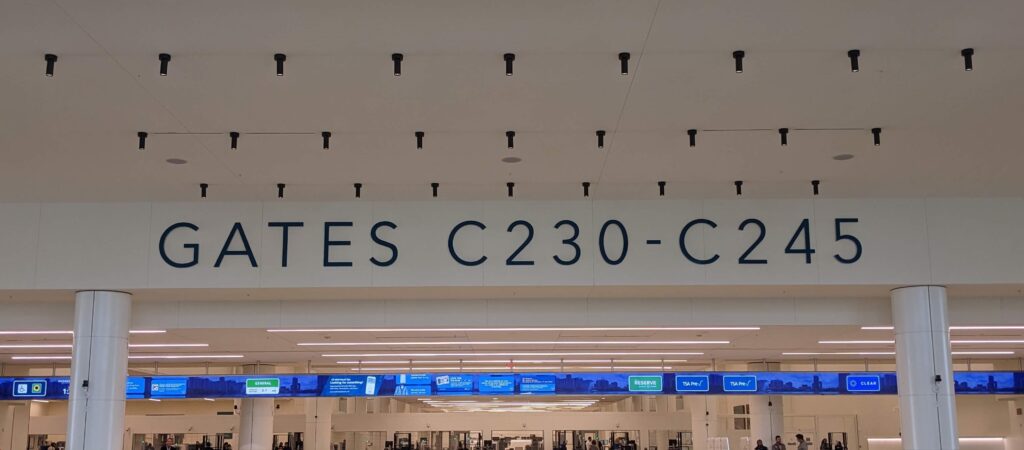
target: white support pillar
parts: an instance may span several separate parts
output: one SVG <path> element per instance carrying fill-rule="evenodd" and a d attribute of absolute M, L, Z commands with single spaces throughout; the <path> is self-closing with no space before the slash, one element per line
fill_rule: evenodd
<path fill-rule="evenodd" d="M 1024 448 L 1024 400 L 1012 400 L 1007 402 L 1009 411 L 1010 421 L 1010 432 L 1007 437 L 1006 446 L 1006 450 Z"/>
<path fill-rule="evenodd" d="M 691 415 L 691 426 L 693 446 L 693 450 L 708 450 L 708 438 L 718 437 L 720 435 L 719 424 L 719 398 L 714 396 L 705 395 L 686 397 L 685 404 Z"/>
<path fill-rule="evenodd" d="M 783 398 L 779 396 L 758 395 L 749 397 L 751 428 L 751 443 L 753 444 L 759 439 L 763 440 L 765 446 L 771 447 L 775 440 L 775 436 L 784 436 L 784 427 Z"/>
<path fill-rule="evenodd" d="M 125 389 L 128 355 L 128 339 L 131 315 L 131 295 L 123 292 L 103 291 L 84 291 L 76 293 L 73 355 L 71 374 L 67 440 L 67 450 L 119 449 L 124 444 Z"/>
<path fill-rule="evenodd" d="M 305 418 L 305 431 L 303 435 L 304 450 L 331 450 L 332 420 L 332 415 L 338 408 L 338 398 L 317 398 L 306 399 Z"/>
<path fill-rule="evenodd" d="M 763 440 L 764 445 L 770 448 L 775 443 L 775 436 L 781 436 L 785 439 L 784 433 L 785 429 L 784 422 L 784 407 L 783 397 L 777 396 L 754 395 L 748 398 L 750 418 L 751 446 L 759 439 Z M 779 362 L 763 361 L 758 363 L 751 363 L 747 365 L 747 370 L 758 372 L 780 372 L 781 366 Z"/>
<path fill-rule="evenodd" d="M 240 423 L 238 443 L 239 450 L 270 450 L 273 442 L 273 431 L 274 421 L 273 414 L 275 402 L 273 398 L 247 398 L 240 400 L 239 412 L 240 416 Z"/>
<path fill-rule="evenodd" d="M 896 343 L 896 357 L 903 450 L 954 450 L 959 449 L 951 354 L 949 336 L 946 288 L 938 286 L 915 286 L 894 289 L 891 294 Z"/>
<path fill-rule="evenodd" d="M 29 404 L 25 403 L 12 403 L 10 404 L 0 404 L 0 449 L 16 449 L 27 448 L 28 442 L 30 410 Z"/>

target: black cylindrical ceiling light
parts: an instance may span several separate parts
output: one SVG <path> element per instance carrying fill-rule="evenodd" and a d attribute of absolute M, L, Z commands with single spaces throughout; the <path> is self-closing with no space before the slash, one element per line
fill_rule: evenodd
<path fill-rule="evenodd" d="M 733 57 L 735 61 L 735 73 L 743 73 L 743 60 L 745 56 L 745 51 L 741 50 L 733 51 Z"/>
<path fill-rule="evenodd" d="M 819 195 L 819 190 L 820 180 L 812 180 L 811 182 L 813 195 L 815 196 Z"/>
<path fill-rule="evenodd" d="M 148 133 L 144 131 L 140 131 L 137 133 L 138 139 L 138 149 L 143 151 L 146 147 L 146 141 L 148 137 Z"/>
<path fill-rule="evenodd" d="M 691 147 L 695 147 L 696 145 L 696 141 L 697 129 L 688 129 L 687 132 L 689 139 L 689 146 Z"/>
<path fill-rule="evenodd" d="M 46 63 L 45 72 L 46 77 L 54 77 L 54 72 L 55 64 L 58 58 L 56 54 L 44 54 L 44 59 Z"/>
<path fill-rule="evenodd" d="M 628 75 L 629 67 L 629 62 L 631 54 L 628 52 L 622 52 L 618 54 L 618 58 L 620 62 L 620 71 L 621 75 Z"/>
<path fill-rule="evenodd" d="M 283 183 L 278 183 L 277 186 L 277 194 L 278 198 L 284 198 L 284 192 L 286 185 Z"/>
<path fill-rule="evenodd" d="M 169 63 L 171 60 L 171 55 L 167 53 L 161 53 L 157 56 L 160 62 L 159 71 L 159 76 L 167 76 Z"/>
<path fill-rule="evenodd" d="M 591 183 L 589 182 L 582 182 L 583 193 L 584 197 L 589 197 L 589 190 Z"/>
<path fill-rule="evenodd" d="M 974 48 L 965 48 L 961 50 L 961 54 L 964 60 L 964 71 L 973 71 L 973 62 Z"/>
<path fill-rule="evenodd" d="M 361 195 L 361 190 L 364 184 L 360 183 L 354 183 L 353 186 L 355 190 L 355 197 L 360 199 Z"/>
<path fill-rule="evenodd" d="M 513 63 L 516 59 L 516 55 L 512 53 L 506 53 L 502 56 L 505 62 L 505 72 L 506 76 L 513 76 Z"/>
<path fill-rule="evenodd" d="M 881 128 L 876 127 L 871 129 L 871 132 L 873 136 L 873 144 L 876 146 L 880 146 L 881 139 L 880 141 Z"/>
<path fill-rule="evenodd" d="M 413 134 L 415 134 L 416 142 L 416 148 L 418 149 L 422 149 L 423 147 L 423 143 L 425 135 L 425 132 L 421 131 L 417 131 Z"/>
<path fill-rule="evenodd" d="M 509 149 L 513 149 L 514 147 L 514 140 L 516 133 L 515 131 L 506 131 L 507 143 L 507 148 Z"/>
<path fill-rule="evenodd" d="M 598 130 L 596 131 L 597 141 L 597 146 L 599 149 L 603 149 L 604 147 L 606 132 L 605 130 Z"/>
<path fill-rule="evenodd" d="M 404 55 L 400 53 L 394 53 L 390 56 L 393 62 L 393 72 L 395 77 L 401 76 L 401 72 L 402 62 L 404 58 Z"/>
<path fill-rule="evenodd" d="M 735 181 L 734 180 L 735 189 L 737 197 L 738 196 L 742 195 L 742 191 L 743 181 L 739 180 Z"/>
<path fill-rule="evenodd" d="M 658 181 L 657 186 L 658 184 L 659 190 L 659 196 L 663 196 L 665 195 L 666 181 Z"/>
<path fill-rule="evenodd" d="M 435 182 L 431 183 L 432 192 L 432 196 L 436 198 L 437 196 L 438 198 L 438 193 L 439 183 Z"/>
<path fill-rule="evenodd" d="M 332 136 L 332 132 L 328 131 L 322 131 L 321 133 L 322 139 L 323 149 L 329 149 L 330 147 L 330 139 Z"/>
<path fill-rule="evenodd" d="M 231 131 L 229 134 L 230 138 L 230 148 L 233 149 L 237 149 L 238 142 L 240 135 L 240 133 L 235 131 Z"/>
<path fill-rule="evenodd" d="M 780 136 L 780 143 L 783 147 L 788 145 L 788 138 L 789 128 L 780 128 L 779 127 L 778 132 Z"/>
<path fill-rule="evenodd" d="M 276 63 L 276 75 L 280 77 L 280 76 L 284 76 L 284 64 L 286 60 L 286 55 L 282 53 L 278 53 L 274 55 L 274 59 Z"/>
<path fill-rule="evenodd" d="M 200 186 L 201 194 L 201 198 L 207 198 L 207 192 L 209 185 L 206 183 L 201 183 Z"/>
<path fill-rule="evenodd" d="M 848 51 L 848 56 L 850 60 L 851 68 L 851 72 L 856 73 L 860 71 L 859 62 L 859 58 L 861 53 L 859 49 L 852 49 Z"/>
<path fill-rule="evenodd" d="M 508 182 L 506 183 L 507 187 L 507 196 L 511 199 L 514 195 L 514 189 L 515 183 L 513 182 Z"/>

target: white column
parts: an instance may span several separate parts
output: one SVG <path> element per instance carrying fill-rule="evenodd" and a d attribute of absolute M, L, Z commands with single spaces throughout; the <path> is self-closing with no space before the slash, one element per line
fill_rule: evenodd
<path fill-rule="evenodd" d="M 9 405 L 0 403 L 0 449 L 7 447 L 14 447 L 14 443 L 12 441 L 14 414 L 15 405 Z"/>
<path fill-rule="evenodd" d="M 756 443 L 756 440 L 761 439 L 767 447 L 771 447 L 775 440 L 775 436 L 784 436 L 784 428 L 783 399 L 781 396 L 773 396 L 759 395 L 749 397 L 751 428 L 751 444 Z"/>
<path fill-rule="evenodd" d="M 271 398 L 245 398 L 238 400 L 238 408 L 240 419 L 240 423 L 238 439 L 238 450 L 270 450 L 273 442 L 273 435 L 275 400 Z M 242 366 L 242 373 L 254 375 L 274 373 L 274 367 L 260 364 L 250 364 Z"/>
<path fill-rule="evenodd" d="M 13 403 L 5 405 L 0 404 L 0 449 L 18 449 L 27 448 L 28 442 L 29 421 L 30 415 L 30 406 L 26 403 Z"/>
<path fill-rule="evenodd" d="M 691 418 L 691 426 L 693 445 L 694 450 L 708 450 L 708 438 L 718 437 L 720 433 L 719 426 L 719 401 L 718 397 L 703 395 L 699 396 L 686 397 L 685 402 L 686 409 L 690 410 Z"/>
<path fill-rule="evenodd" d="M 1009 411 L 1010 421 L 1010 432 L 1007 438 L 1006 445 L 1006 450 L 1024 448 L 1024 408 L 1024 400 L 1012 400 L 1007 402 Z"/>
<path fill-rule="evenodd" d="M 306 399 L 305 426 L 305 431 L 303 435 L 304 450 L 330 450 L 332 427 L 332 416 L 334 411 L 337 410 L 338 398 L 317 398 Z"/>
<path fill-rule="evenodd" d="M 109 291 L 83 291 L 76 294 L 73 354 L 71 373 L 67 442 L 67 450 L 119 449 L 123 444 L 125 405 L 125 385 L 127 373 L 128 339 L 131 314 L 131 294 Z"/>
<path fill-rule="evenodd" d="M 270 450 L 272 445 L 274 420 L 273 416 L 274 404 L 274 398 L 248 398 L 240 400 L 239 412 L 240 416 L 240 423 L 238 445 L 238 450 Z"/>
<path fill-rule="evenodd" d="M 950 344 L 949 339 L 946 288 L 938 286 L 914 286 L 894 289 L 891 294 L 896 343 L 896 356 L 902 440 L 904 450 L 958 450 L 956 413 Z"/>

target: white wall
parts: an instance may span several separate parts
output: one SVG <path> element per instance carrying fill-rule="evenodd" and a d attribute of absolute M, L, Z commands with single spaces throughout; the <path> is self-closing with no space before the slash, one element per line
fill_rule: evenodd
<path fill-rule="evenodd" d="M 959 445 L 960 450 L 1018 450 L 1018 447 L 1008 447 L 1005 440 L 997 439 L 985 439 L 981 440 L 960 438 Z M 902 441 L 897 438 L 891 438 L 889 439 L 875 439 L 869 442 L 868 450 L 903 450 Z"/>
<path fill-rule="evenodd" d="M 662 299 L 638 298 L 444 299 L 300 300 L 261 301 L 246 300 L 243 308 L 238 301 L 140 301 L 133 305 L 132 329 L 144 329 L 311 327 L 398 327 L 473 326 L 648 326 L 667 323 L 675 326 L 784 325 L 875 325 L 891 323 L 891 306 L 888 298 L 670 298 Z M 73 306 L 70 296 L 65 301 L 21 302 L 2 301 L 5 313 L 0 315 L 0 330 L 34 329 L 47 330 L 72 329 Z M 950 299 L 951 322 L 976 325 L 1017 323 L 1024 322 L 1024 301 L 1020 297 L 1008 298 L 959 297 Z"/>
<path fill-rule="evenodd" d="M 564 202 L 360 202 L 326 203 L 268 202 L 234 203 L 84 203 L 0 204 L 0 290 L 35 289 L 133 289 L 415 286 L 862 285 L 921 284 L 1019 284 L 1024 272 L 1017 259 L 1024 251 L 1024 238 L 1015 227 L 1024 220 L 1024 199 L 803 199 L 767 200 L 568 201 Z M 599 226 L 609 219 L 622 220 L 632 237 L 629 255 L 621 265 L 605 264 L 598 255 L 596 243 Z M 167 248 L 176 261 L 189 258 L 185 243 L 201 243 L 200 264 L 183 270 L 170 267 L 159 257 L 158 240 L 167 227 L 179 221 L 193 221 L 200 231 L 182 230 L 172 235 Z M 550 254 L 567 235 L 552 228 L 561 219 L 574 219 L 581 227 L 579 242 L 584 249 L 579 263 L 569 266 L 556 265 Z M 251 267 L 246 257 L 229 257 L 220 269 L 211 267 L 235 222 L 243 224 L 260 267 Z M 332 238 L 351 240 L 351 246 L 335 250 L 354 263 L 353 267 L 322 267 L 324 221 L 352 221 L 355 226 L 332 233 Z M 736 258 L 749 246 L 750 233 L 737 231 L 737 224 L 749 217 L 762 219 L 768 231 L 759 253 L 770 261 L 764 266 L 739 265 Z M 487 231 L 468 230 L 457 237 L 456 246 L 470 259 L 486 251 L 490 260 L 476 267 L 459 266 L 448 254 L 447 237 L 455 223 L 471 218 L 488 224 Z M 532 221 L 537 231 L 533 244 L 520 256 L 537 261 L 535 266 L 508 267 L 503 260 L 522 242 L 519 234 L 506 232 L 507 225 L 518 218 Z M 708 266 L 689 263 L 676 246 L 682 226 L 694 218 L 710 218 L 720 224 L 716 230 L 701 226 L 686 239 L 699 258 L 720 252 L 722 259 Z M 383 235 L 400 247 L 400 257 L 392 267 L 371 266 L 369 257 L 386 258 L 390 253 L 371 241 L 369 227 L 378 220 L 392 220 L 399 228 Z M 818 252 L 811 265 L 782 251 L 803 218 L 812 219 L 811 239 Z M 835 239 L 834 218 L 853 217 L 861 220 L 844 228 L 864 242 L 863 258 L 855 264 L 840 264 L 831 254 L 852 255 L 851 244 Z M 268 220 L 305 221 L 305 228 L 291 230 L 289 267 L 280 267 L 281 231 L 267 228 Z M 619 250 L 619 232 L 613 231 L 608 237 L 612 252 Z M 644 239 L 662 239 L 663 245 L 641 245 Z"/>
<path fill-rule="evenodd" d="M 891 438 L 900 436 L 900 428 L 897 396 L 849 396 L 837 399 L 820 396 L 794 397 L 786 397 L 785 412 L 787 417 L 855 415 L 857 419 L 859 443 L 861 449 L 868 449 L 868 438 Z M 964 437 L 1000 437 L 1009 436 L 1012 432 L 1006 402 L 995 396 L 957 396 L 957 416 L 960 435 Z"/>

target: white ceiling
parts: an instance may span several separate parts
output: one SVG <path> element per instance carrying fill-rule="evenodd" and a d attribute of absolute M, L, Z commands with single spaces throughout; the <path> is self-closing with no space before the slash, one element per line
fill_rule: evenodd
<path fill-rule="evenodd" d="M 372 361 L 413 361 L 410 367 L 459 367 L 453 360 L 462 360 L 465 368 L 505 366 L 495 360 L 573 360 L 564 364 L 567 371 L 579 371 L 581 367 L 664 366 L 666 371 L 705 370 L 714 359 L 720 370 L 728 365 L 767 360 L 805 362 L 815 359 L 823 361 L 892 361 L 892 356 L 835 355 L 785 356 L 786 352 L 893 352 L 892 344 L 859 344 L 827 345 L 818 343 L 825 340 L 892 340 L 892 331 L 867 331 L 854 326 L 767 326 L 755 331 L 628 331 L 624 330 L 584 331 L 367 331 L 272 333 L 264 329 L 189 329 L 169 330 L 164 334 L 132 334 L 131 344 L 209 344 L 208 348 L 132 348 L 131 355 L 187 355 L 235 354 L 245 356 L 237 359 L 203 358 L 188 361 L 132 359 L 132 368 L 145 372 L 157 363 L 166 374 L 169 367 L 180 366 L 180 373 L 201 373 L 207 363 L 219 367 L 258 362 L 287 365 L 304 369 L 309 365 L 319 372 L 345 372 L 353 367 L 387 367 L 390 372 L 402 372 L 411 364 L 376 364 Z M 498 341 L 527 341 L 639 341 L 630 345 L 555 345 L 551 344 L 451 345 L 298 346 L 302 342 Z M 954 352 L 1011 351 L 1013 355 L 986 356 L 970 355 L 954 356 L 958 360 L 973 359 L 977 361 L 1016 360 L 1024 354 L 1023 344 L 953 345 Z M 0 348 L 0 363 L 44 367 L 69 365 L 69 361 L 27 361 L 10 359 L 17 355 L 70 355 L 70 349 L 18 349 Z M 1024 340 L 1024 330 L 1001 330 L 997 331 L 953 331 L 953 340 Z M 0 345 L 23 344 L 70 344 L 71 335 L 0 335 Z M 705 354 L 691 356 L 669 355 L 570 355 L 574 352 L 699 352 Z M 462 353 L 492 353 L 496 352 L 549 353 L 536 356 L 466 356 Z M 360 356 L 370 354 L 413 353 L 460 353 L 456 356 Z M 729 344 L 656 344 L 651 341 L 729 341 Z M 555 362 L 515 363 L 520 368 L 560 366 Z M 336 361 L 361 361 L 362 366 L 350 364 L 339 365 Z M 325 358 L 325 354 L 353 354 Z M 577 360 L 601 360 L 592 362 L 574 362 Z"/>
<path fill-rule="evenodd" d="M 4 0 L 0 30 L 0 201 L 196 200 L 199 182 L 209 182 L 211 199 L 226 200 L 273 199 L 278 182 L 288 183 L 288 200 L 349 200 L 354 182 L 363 182 L 365 199 L 426 199 L 430 182 L 441 182 L 441 196 L 450 199 L 505 198 L 505 181 L 517 182 L 517 197 L 533 199 L 579 198 L 581 181 L 592 181 L 594 198 L 648 198 L 657 195 L 657 180 L 667 180 L 671 197 L 731 197 L 734 179 L 747 180 L 744 195 L 755 197 L 808 196 L 810 179 L 821 179 L 823 196 L 1018 195 L 1024 188 L 1018 124 L 1024 110 L 1024 28 L 1018 26 L 1024 3 L 1010 0 L 979 2 L 936 0 L 825 2 L 811 0 L 747 1 L 590 0 L 491 2 L 469 0 L 311 1 L 295 4 L 269 0 L 221 1 L 94 0 L 89 2 Z M 700 133 L 696 149 L 687 147 L 685 129 L 855 128 L 859 131 L 791 132 L 789 147 L 779 147 L 776 132 Z M 959 52 L 962 47 L 976 47 L 975 71 L 965 73 Z M 43 77 L 43 53 L 59 54 L 54 78 Z M 157 76 L 157 53 L 173 53 L 168 77 Z M 861 73 L 850 73 L 846 50 L 862 49 Z M 733 73 L 731 51 L 746 49 L 745 74 Z M 275 77 L 272 54 L 288 53 L 285 77 Z M 403 76 L 392 77 L 390 53 L 405 53 Z M 515 77 L 504 76 L 502 53 L 516 52 Z M 620 76 L 616 54 L 631 51 L 630 76 Z M 226 131 L 243 132 L 238 151 L 229 151 Z M 867 128 L 883 127 L 882 146 L 873 148 Z M 135 149 L 138 130 L 153 133 L 144 152 Z M 320 149 L 320 130 L 333 131 L 332 150 Z M 516 150 L 505 149 L 504 130 L 517 130 Z M 605 149 L 596 149 L 595 129 L 610 131 Z M 415 150 L 414 130 L 426 131 L 425 149 Z M 511 153 L 524 159 L 519 165 L 499 162 Z M 314 133 L 306 135 L 256 135 L 252 132 Z M 853 161 L 833 161 L 840 152 L 855 155 Z M 167 158 L 186 158 L 187 165 L 167 165 Z M 155 135 L 161 133 L 217 133 L 206 135 Z"/>

